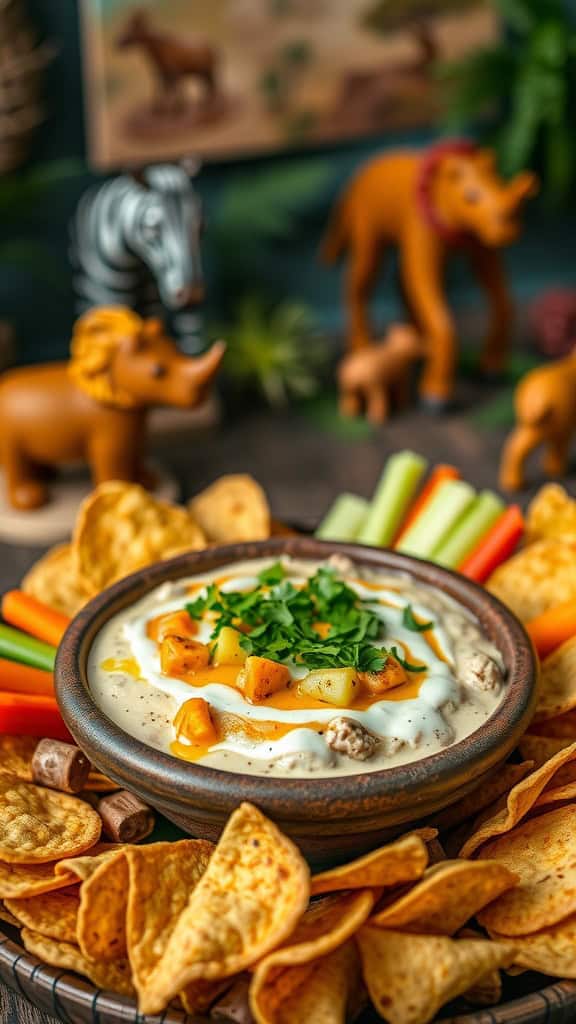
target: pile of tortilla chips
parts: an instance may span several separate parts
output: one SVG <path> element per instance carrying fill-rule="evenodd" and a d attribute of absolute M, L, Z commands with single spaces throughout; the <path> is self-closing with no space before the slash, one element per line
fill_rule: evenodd
<path fill-rule="evenodd" d="M 5 740 L 2 761 L 6 774 L 0 774 L 0 918 L 20 928 L 24 948 L 46 963 L 83 975 L 98 987 L 135 998 L 142 1014 L 162 1013 L 173 1005 L 215 1019 L 261 1024 L 345 1024 L 358 1018 L 370 1001 L 388 1024 L 426 1024 L 450 1001 L 461 997 L 470 1005 L 493 1005 L 502 995 L 501 971 L 537 970 L 558 977 L 576 978 L 576 742 L 561 747 L 551 758 L 504 766 L 480 790 L 437 816 L 441 837 L 433 826 L 416 829 L 354 862 L 313 875 L 295 845 L 253 805 L 242 804 L 231 816 L 217 845 L 198 839 L 124 846 L 100 843 L 100 818 L 87 802 L 27 783 L 28 752 L 18 742 Z"/>
<path fill-rule="evenodd" d="M 145 566 L 187 551 L 202 549 L 210 545 L 267 539 L 273 529 L 268 501 L 260 485 L 250 475 L 237 474 L 222 477 L 191 501 L 187 507 L 173 505 L 156 499 L 140 485 L 112 482 L 99 485 L 80 507 L 71 543 L 54 547 L 29 571 L 22 583 L 22 589 L 47 605 L 68 615 L 74 615 L 89 599 L 114 582 Z"/>

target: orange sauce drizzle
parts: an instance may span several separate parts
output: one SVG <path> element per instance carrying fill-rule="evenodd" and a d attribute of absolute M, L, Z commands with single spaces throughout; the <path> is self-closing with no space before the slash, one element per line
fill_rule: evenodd
<path fill-rule="evenodd" d="M 108 658 L 103 661 L 100 666 L 104 671 L 112 673 L 115 672 L 122 672 L 136 679 L 141 679 L 141 671 L 138 662 L 133 658 L 120 659 Z"/>
<path fill-rule="evenodd" d="M 222 742 L 226 739 L 236 736 L 241 736 L 249 741 L 256 742 L 277 741 L 296 728 L 307 728 L 322 733 L 326 727 L 323 723 L 312 721 L 297 724 L 272 721 L 251 720 L 228 712 L 220 712 L 212 709 L 212 718 L 218 732 L 218 742 Z M 197 761 L 211 751 L 212 745 L 191 745 L 175 740 L 170 745 L 171 754 L 188 761 Z"/>

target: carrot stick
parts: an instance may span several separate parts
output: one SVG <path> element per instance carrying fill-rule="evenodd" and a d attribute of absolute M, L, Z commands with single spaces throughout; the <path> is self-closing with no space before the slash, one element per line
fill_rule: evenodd
<path fill-rule="evenodd" d="M 524 521 L 519 506 L 513 504 L 500 517 L 486 536 L 481 539 L 477 547 L 458 568 L 461 573 L 476 582 L 483 583 L 501 563 L 511 556 L 521 537 L 524 529 Z"/>
<path fill-rule="evenodd" d="M 2 597 L 2 615 L 5 621 L 42 641 L 57 647 L 70 621 L 69 617 L 49 607 L 35 598 L 19 590 L 11 590 Z"/>
<path fill-rule="evenodd" d="M 576 601 L 569 601 L 549 609 L 528 623 L 526 627 L 538 654 L 542 658 L 546 656 L 569 639 L 576 635 Z"/>
<path fill-rule="evenodd" d="M 50 673 L 16 662 L 0 658 L 0 692 L 5 691 L 35 695 L 54 696 L 53 677 Z"/>
<path fill-rule="evenodd" d="M 410 507 L 406 516 L 402 523 L 392 545 L 394 548 L 426 506 L 435 492 L 441 484 L 447 481 L 460 479 L 460 473 L 455 467 L 447 464 L 438 464 L 432 471 L 428 480 Z"/>
<path fill-rule="evenodd" d="M 54 698 L 42 695 L 28 695 L 12 693 L 0 693 L 0 734 L 36 736 L 62 740 L 66 742 L 74 742 L 63 721 Z"/>

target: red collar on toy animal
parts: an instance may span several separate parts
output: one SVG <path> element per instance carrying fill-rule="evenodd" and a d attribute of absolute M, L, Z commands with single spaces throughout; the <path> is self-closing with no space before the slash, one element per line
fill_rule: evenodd
<path fill-rule="evenodd" d="M 425 220 L 443 240 L 452 245 L 464 243 L 468 233 L 452 229 L 443 222 L 434 206 L 432 198 L 432 186 L 436 169 L 443 158 L 448 155 L 470 155 L 476 152 L 478 147 L 473 142 L 463 139 L 448 139 L 439 142 L 429 147 L 422 158 L 416 183 L 416 198 L 422 215 Z"/>

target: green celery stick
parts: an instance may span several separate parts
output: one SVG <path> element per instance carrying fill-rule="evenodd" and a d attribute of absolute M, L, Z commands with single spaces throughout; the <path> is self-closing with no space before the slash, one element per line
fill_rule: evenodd
<path fill-rule="evenodd" d="M 355 539 L 365 520 L 370 504 L 364 499 L 348 492 L 344 492 L 338 496 L 315 533 L 318 539 L 340 541 L 351 541 Z"/>
<path fill-rule="evenodd" d="M 54 667 L 56 652 L 55 648 L 6 625 L 0 623 L 0 657 L 23 663 L 48 672 L 52 672 Z"/>
<path fill-rule="evenodd" d="M 370 506 L 367 517 L 357 539 L 362 543 L 380 546 L 387 546 L 391 543 L 399 527 L 405 512 L 414 494 L 427 465 L 426 459 L 410 451 L 402 451 L 390 457 L 382 473 Z"/>
<path fill-rule="evenodd" d="M 432 560 L 438 564 L 450 568 L 456 569 L 468 556 L 502 513 L 505 507 L 503 501 L 493 493 L 488 490 L 481 492 L 464 514 L 455 524 L 451 531 L 432 553 Z"/>
<path fill-rule="evenodd" d="M 466 482 L 453 480 L 444 482 L 433 495 L 431 499 L 397 546 L 397 550 L 421 558 L 430 558 L 433 552 L 443 541 L 459 518 L 464 514 L 475 498 L 474 489 Z"/>

